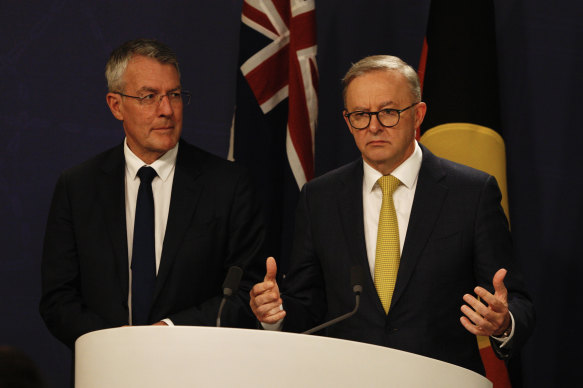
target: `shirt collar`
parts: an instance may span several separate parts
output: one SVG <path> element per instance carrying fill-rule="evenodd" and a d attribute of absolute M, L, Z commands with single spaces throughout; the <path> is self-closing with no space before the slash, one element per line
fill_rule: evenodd
<path fill-rule="evenodd" d="M 158 176 L 162 181 L 166 181 L 170 175 L 176 163 L 179 142 L 173 148 L 168 151 L 158 159 L 148 166 L 152 167 L 155 170 Z M 138 157 L 132 152 L 127 144 L 127 137 L 124 141 L 124 154 L 128 176 L 133 179 L 137 179 L 137 173 L 140 168 L 147 165 Z"/>
<path fill-rule="evenodd" d="M 403 185 L 409 189 L 413 188 L 417 180 L 421 166 L 422 158 L 422 151 L 417 142 L 415 140 L 415 148 L 413 153 L 405 161 L 392 171 L 391 175 L 399 179 Z M 372 192 L 378 180 L 382 175 L 381 173 L 372 167 L 365 161 L 363 161 L 364 171 L 364 175 L 363 182 L 366 192 Z"/>

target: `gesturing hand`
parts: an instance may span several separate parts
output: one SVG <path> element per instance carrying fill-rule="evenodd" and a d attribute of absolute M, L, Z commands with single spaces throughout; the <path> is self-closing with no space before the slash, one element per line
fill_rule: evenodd
<path fill-rule="evenodd" d="M 286 311 L 281 309 L 282 301 L 276 279 L 277 267 L 274 257 L 269 257 L 266 261 L 266 274 L 263 282 L 255 284 L 250 293 L 250 306 L 254 314 L 259 321 L 265 323 L 272 324 L 277 322 L 285 317 Z"/>
<path fill-rule="evenodd" d="M 499 269 L 493 277 L 493 285 L 495 292 L 493 295 L 485 289 L 478 286 L 473 290 L 481 300 L 469 294 L 464 294 L 463 299 L 468 305 L 462 305 L 461 310 L 465 315 L 460 318 L 462 325 L 470 332 L 476 335 L 489 336 L 500 336 L 507 330 L 511 322 L 507 299 L 508 293 L 503 281 L 507 273 L 506 269 Z"/>

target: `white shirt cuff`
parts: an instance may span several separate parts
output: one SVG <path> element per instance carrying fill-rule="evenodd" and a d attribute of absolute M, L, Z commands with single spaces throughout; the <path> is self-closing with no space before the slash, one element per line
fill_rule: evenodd
<path fill-rule="evenodd" d="M 171 320 L 167 318 L 168 319 L 164 319 L 161 321 L 165 323 L 169 326 L 175 326 Z"/>
<path fill-rule="evenodd" d="M 511 329 L 510 334 L 506 337 L 500 338 L 502 337 L 491 336 L 491 338 L 501 343 L 499 348 L 502 348 L 510 341 L 514 334 L 515 328 L 515 322 L 512 314 L 509 310 L 509 312 L 511 319 Z"/>

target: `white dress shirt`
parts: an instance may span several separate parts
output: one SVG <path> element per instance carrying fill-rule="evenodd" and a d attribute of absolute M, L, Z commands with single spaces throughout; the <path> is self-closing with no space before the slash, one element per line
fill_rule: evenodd
<path fill-rule="evenodd" d="M 175 147 L 168 151 L 161 157 L 150 165 L 156 172 L 157 176 L 152 181 L 152 188 L 154 200 L 155 232 L 155 245 L 156 275 L 159 269 L 164 237 L 168 218 L 173 181 L 178 148 L 178 143 Z M 129 289 L 128 303 L 130 314 L 130 325 L 131 323 L 131 286 L 132 282 L 131 263 L 133 246 L 134 226 L 137 197 L 140 181 L 137 175 L 138 170 L 144 166 L 148 166 L 129 149 L 126 138 L 124 142 L 125 170 L 125 206 L 128 249 Z M 171 324 L 170 320 L 164 320 L 166 323 Z"/>
<path fill-rule="evenodd" d="M 422 152 L 416 141 L 415 148 L 413 153 L 400 165 L 390 174 L 400 180 L 401 184 L 395 191 L 393 195 L 393 200 L 397 216 L 400 245 L 400 253 L 402 251 L 406 235 L 418 178 L 422 160 Z M 364 168 L 363 183 L 363 206 L 364 228 L 366 247 L 370 271 L 374 280 L 374 271 L 379 218 L 382 201 L 382 191 L 377 181 L 383 175 L 364 161 L 363 164 Z"/>

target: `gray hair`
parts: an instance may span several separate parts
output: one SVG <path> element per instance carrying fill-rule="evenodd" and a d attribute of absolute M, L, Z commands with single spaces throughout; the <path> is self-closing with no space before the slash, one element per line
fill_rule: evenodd
<path fill-rule="evenodd" d="M 346 105 L 346 99 L 347 89 L 349 85 L 355 78 L 374 71 L 397 71 L 404 76 L 409 84 L 412 97 L 415 102 L 421 102 L 421 92 L 419 78 L 415 70 L 409 65 L 397 57 L 386 55 L 375 55 L 366 57 L 352 65 L 342 80 L 343 91 L 342 92 L 344 104 Z"/>
<path fill-rule="evenodd" d="M 177 57 L 173 50 L 164 44 L 156 40 L 150 39 L 137 39 L 126 42 L 114 50 L 111 54 L 105 68 L 105 75 L 107 82 L 109 92 L 122 92 L 125 86 L 122 79 L 129 61 L 135 56 L 143 56 L 154 59 L 163 64 L 169 64 L 174 66 L 180 75 Z"/>

